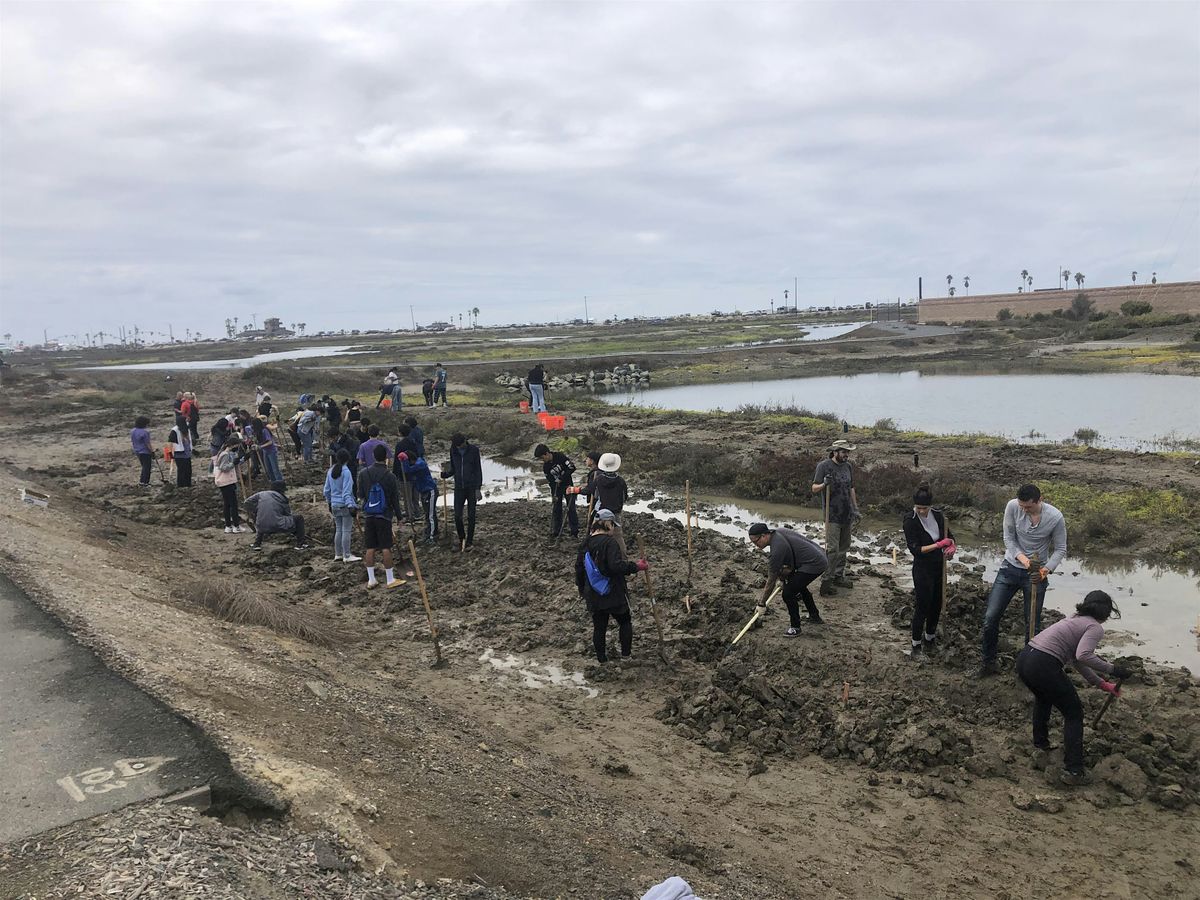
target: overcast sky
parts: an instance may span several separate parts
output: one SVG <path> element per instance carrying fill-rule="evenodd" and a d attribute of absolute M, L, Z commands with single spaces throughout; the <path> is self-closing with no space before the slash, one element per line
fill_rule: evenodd
<path fill-rule="evenodd" d="M 592 316 L 764 308 L 799 278 L 800 306 L 913 297 L 922 274 L 928 295 L 969 274 L 971 294 L 1015 289 L 1022 268 L 1048 288 L 1062 265 L 1086 273 L 1088 286 L 1129 282 L 1131 269 L 1167 280 L 1200 279 L 1200 4 L 774 3 L 68 3 L 3 1 L 0 17 L 0 330 L 28 340 L 128 327 L 219 335 L 225 318 L 273 315 L 319 328 L 408 327 L 410 303 L 425 322 L 479 307 L 482 324 L 581 317 L 586 294 Z"/>

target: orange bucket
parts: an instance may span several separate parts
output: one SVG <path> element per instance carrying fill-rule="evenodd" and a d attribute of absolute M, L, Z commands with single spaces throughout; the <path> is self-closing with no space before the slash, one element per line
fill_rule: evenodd
<path fill-rule="evenodd" d="M 519 403 L 519 411 L 522 413 L 528 413 L 530 410 L 530 402 L 522 399 Z"/>
<path fill-rule="evenodd" d="M 392 400 L 389 396 L 382 401 L 382 408 L 391 410 L 392 406 Z"/>
<path fill-rule="evenodd" d="M 174 451 L 173 446 L 169 444 L 163 446 L 163 452 L 164 460 L 169 462 L 173 459 Z"/>
<path fill-rule="evenodd" d="M 545 425 L 550 417 L 549 413 L 545 411 L 541 411 L 536 414 L 539 422 Z"/>

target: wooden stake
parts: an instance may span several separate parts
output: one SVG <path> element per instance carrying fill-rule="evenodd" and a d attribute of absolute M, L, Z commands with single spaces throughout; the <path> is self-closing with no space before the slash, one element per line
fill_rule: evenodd
<path fill-rule="evenodd" d="M 431 633 L 435 654 L 434 668 L 440 668 L 446 665 L 441 654 L 438 631 L 433 618 L 431 607 L 420 567 L 416 549 L 413 541 L 409 539 L 407 543 L 410 553 L 427 617 Z"/>
<path fill-rule="evenodd" d="M 1030 588 L 1030 597 L 1028 611 L 1027 634 L 1027 643 L 1036 636 L 1036 624 L 1038 616 L 1039 602 L 1039 592 L 1038 588 L 1041 582 L 1038 556 L 1035 552 L 1030 558 L 1029 576 Z"/>
<path fill-rule="evenodd" d="M 652 614 L 655 621 L 659 642 L 658 651 L 660 658 L 664 663 L 668 662 L 665 650 L 665 643 L 661 611 L 657 606 L 654 598 L 650 574 L 648 568 L 642 572 L 645 579 L 646 588 L 649 596 Z M 639 534 L 636 539 L 640 559 L 646 559 L 644 545 L 642 538 Z"/>
<path fill-rule="evenodd" d="M 847 680 L 843 682 L 842 691 L 841 704 L 844 708 L 847 705 L 849 697 L 850 684 Z"/>
<path fill-rule="evenodd" d="M 943 557 L 943 568 L 941 590 L 941 600 L 943 613 L 946 609 L 947 598 L 948 592 L 948 576 L 949 560 Z M 942 537 L 949 538 L 949 530 L 948 517 L 943 511 L 943 519 L 944 531 Z"/>
<path fill-rule="evenodd" d="M 691 583 L 692 585 L 693 563 L 692 528 L 692 518 L 690 496 L 690 479 L 685 482 L 685 510 L 687 542 L 687 555 L 688 559 L 687 580 L 690 593 Z"/>

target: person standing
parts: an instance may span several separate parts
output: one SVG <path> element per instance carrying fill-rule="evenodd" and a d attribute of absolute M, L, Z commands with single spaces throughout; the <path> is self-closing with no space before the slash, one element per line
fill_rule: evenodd
<path fill-rule="evenodd" d="M 401 457 L 414 461 L 419 456 L 417 444 L 411 437 L 411 427 L 406 422 L 402 422 L 399 427 L 399 439 L 394 449 L 392 471 L 400 480 L 401 484 L 403 504 L 407 512 L 406 519 L 415 520 L 419 514 L 419 502 L 417 494 L 413 485 L 404 478 L 405 473 L 401 464 Z"/>
<path fill-rule="evenodd" d="M 1040 490 L 1035 484 L 1025 484 L 1018 489 L 1017 496 L 1006 505 L 1003 521 L 1004 558 L 999 567 L 989 595 L 982 628 L 980 678 L 998 674 L 997 658 L 1000 620 L 1018 589 L 1024 593 L 1023 613 L 1026 639 L 1040 631 L 1042 610 L 1050 576 L 1067 555 L 1067 530 L 1064 516 L 1058 509 L 1042 500 Z"/>
<path fill-rule="evenodd" d="M 257 385 L 255 393 L 255 403 L 256 407 L 261 405 L 265 399 L 269 399 L 269 396 L 261 385 Z"/>
<path fill-rule="evenodd" d="M 550 450 L 546 444 L 538 444 L 534 451 L 535 458 L 543 461 L 543 470 L 550 488 L 552 499 L 552 518 L 551 537 L 556 538 L 561 535 L 564 525 L 563 505 L 566 504 L 566 519 L 572 537 L 578 537 L 578 522 L 576 510 L 576 492 L 572 490 L 572 474 L 575 470 L 575 466 L 565 454 Z"/>
<path fill-rule="evenodd" d="M 180 416 L 168 436 L 168 442 L 172 450 L 172 456 L 176 466 L 177 478 L 177 487 L 192 487 L 192 463 L 193 447 L 190 431 L 184 418 Z"/>
<path fill-rule="evenodd" d="M 468 442 L 462 432 L 452 435 L 450 457 L 447 468 L 443 469 L 442 476 L 443 480 L 453 477 L 455 525 L 460 544 L 467 551 L 472 550 L 476 521 L 476 506 L 483 484 L 481 458 L 478 448 Z M 464 505 L 466 509 L 466 523 L 464 528 Z"/>
<path fill-rule="evenodd" d="M 345 450 L 349 456 L 348 464 L 353 482 L 356 486 L 359 469 L 358 456 L 360 444 L 353 434 L 348 431 L 343 433 L 339 428 L 331 426 L 328 430 L 329 445 L 328 449 L 330 462 L 332 464 L 336 463 L 337 455 L 339 451 Z"/>
<path fill-rule="evenodd" d="M 437 485 L 424 459 L 419 456 L 411 457 L 405 453 L 401 453 L 398 458 L 403 476 L 403 483 L 407 484 L 415 500 L 412 513 L 414 519 L 420 514 L 424 523 L 425 543 L 435 543 L 439 532 L 437 514 Z"/>
<path fill-rule="evenodd" d="M 351 541 L 354 519 L 358 510 L 355 493 L 356 485 L 350 466 L 350 454 L 344 449 L 338 449 L 333 465 L 327 471 L 323 492 L 335 524 L 334 546 L 335 552 L 334 560 L 348 562 L 360 561 L 361 557 L 354 556 L 351 551 Z"/>
<path fill-rule="evenodd" d="M 911 657 L 918 658 L 922 652 L 929 653 L 935 650 L 937 629 L 944 601 L 943 590 L 945 567 L 956 552 L 956 545 L 946 525 L 943 513 L 932 508 L 933 497 L 928 485 L 921 484 L 913 495 L 914 508 L 903 516 L 902 526 L 906 543 L 913 557 L 912 572 L 914 587 L 914 606 L 911 624 Z"/>
<path fill-rule="evenodd" d="M 385 571 L 385 584 L 387 588 L 394 588 L 407 583 L 395 577 L 392 548 L 393 544 L 393 519 L 401 516 L 399 489 L 396 477 L 387 469 L 388 447 L 381 442 L 372 449 L 372 463 L 360 472 L 357 485 L 358 499 L 363 517 L 365 560 L 368 578 L 367 590 L 378 586 L 374 565 L 377 551 L 381 553 Z"/>
<path fill-rule="evenodd" d="M 380 430 L 378 426 L 372 424 L 367 426 L 366 432 L 367 436 L 359 445 L 357 456 L 360 472 L 373 464 L 375 447 L 382 446 L 387 449 L 386 443 L 379 438 Z M 363 420 L 364 424 L 368 420 Z"/>
<path fill-rule="evenodd" d="M 1095 651 L 1104 634 L 1103 623 L 1113 616 L 1120 618 L 1120 612 L 1107 592 L 1096 590 L 1087 594 L 1073 616 L 1061 620 L 1034 637 L 1018 654 L 1016 666 L 1019 679 L 1033 694 L 1035 699 L 1032 717 L 1032 736 L 1034 747 L 1043 752 L 1050 750 L 1049 721 L 1052 709 L 1057 708 L 1064 717 L 1064 767 L 1060 777 L 1062 783 L 1072 785 L 1085 784 L 1083 733 L 1083 711 L 1077 691 L 1063 670 L 1069 664 L 1090 684 L 1115 697 L 1120 696 L 1119 685 L 1100 676 L 1110 674 L 1118 683 L 1132 676 L 1131 670 L 1110 663 L 1096 655 Z"/>
<path fill-rule="evenodd" d="M 618 473 L 622 463 L 620 455 L 615 453 L 602 453 L 588 453 L 587 462 L 589 469 L 586 485 L 568 489 L 568 493 L 583 494 L 592 498 L 593 517 L 598 510 L 606 509 L 614 513 L 614 523 L 612 533 L 627 554 L 620 520 L 624 504 L 628 499 L 628 488 L 626 482 Z"/>
<path fill-rule="evenodd" d="M 271 431 L 261 419 L 256 417 L 251 419 L 250 424 L 253 442 L 266 473 L 267 482 L 284 482 L 278 456 L 278 446 Z"/>
<path fill-rule="evenodd" d="M 296 428 L 301 441 L 303 458 L 306 463 L 312 463 L 314 460 L 313 447 L 320 423 L 320 417 L 316 403 L 303 410 L 297 421 Z"/>
<path fill-rule="evenodd" d="M 188 428 L 190 432 L 193 444 L 198 443 L 199 439 L 198 428 L 200 409 L 194 392 L 189 392 L 185 394 L 185 416 Z"/>
<path fill-rule="evenodd" d="M 149 488 L 152 463 L 154 459 L 154 452 L 149 431 L 150 419 L 146 416 L 138 416 L 130 433 L 132 451 L 138 459 L 140 464 L 139 486 L 143 488 Z"/>
<path fill-rule="evenodd" d="M 432 405 L 436 406 L 440 396 L 443 408 L 448 406 L 447 395 L 447 386 L 448 374 L 442 363 L 438 362 L 435 367 L 433 393 L 432 398 L 433 402 Z"/>
<path fill-rule="evenodd" d="M 847 440 L 838 439 L 828 448 L 829 458 L 820 462 L 816 468 L 811 489 L 813 494 L 822 494 L 825 511 L 827 567 L 820 587 L 821 596 L 831 596 L 837 594 L 836 587 L 853 588 L 853 583 L 845 574 L 846 561 L 851 542 L 852 529 L 860 517 L 849 454 L 856 449 Z"/>
<path fill-rule="evenodd" d="M 530 410 L 535 414 L 546 410 L 544 389 L 545 373 L 543 364 L 539 363 L 530 370 L 527 377 L 527 384 L 530 392 L 532 405 Z"/>
<path fill-rule="evenodd" d="M 785 637 L 796 637 L 802 632 L 797 596 L 804 602 L 810 624 L 824 624 L 808 585 L 826 571 L 829 562 L 826 554 L 817 543 L 793 530 L 782 528 L 772 530 L 764 523 L 755 523 L 749 527 L 749 539 L 754 546 L 761 550 L 769 547 L 768 576 L 758 608 L 759 613 L 765 612 L 766 603 L 778 584 L 782 581 L 782 596 L 789 613 L 789 626 L 785 633 Z"/>
<path fill-rule="evenodd" d="M 396 367 L 394 366 L 389 369 L 380 387 L 380 395 L 376 405 L 376 409 L 380 408 L 385 399 L 391 400 L 391 408 L 393 413 L 398 412 L 399 403 L 397 395 L 400 382 L 400 377 Z"/>
<path fill-rule="evenodd" d="M 241 442 L 236 435 L 230 435 L 221 449 L 212 459 L 212 471 L 214 482 L 220 493 L 222 501 L 224 526 L 225 533 L 242 533 L 247 531 L 241 524 L 237 495 L 238 487 L 238 479 L 237 468 L 244 459 Z"/>
<path fill-rule="evenodd" d="M 607 630 L 610 618 L 617 620 L 621 658 L 627 659 L 631 657 L 633 632 L 626 577 L 649 568 L 645 559 L 633 563 L 628 561 L 610 532 L 615 518 L 609 510 L 598 513 L 591 532 L 578 549 L 575 570 L 575 581 L 580 596 L 593 620 L 593 645 L 599 664 L 607 663 Z"/>
<path fill-rule="evenodd" d="M 352 428 L 362 421 L 362 410 L 360 401 L 356 400 L 344 400 L 343 405 L 347 408 L 345 420 L 348 428 Z"/>
<path fill-rule="evenodd" d="M 210 430 L 210 458 L 218 455 L 224 447 L 227 440 L 231 433 L 232 424 L 229 416 L 222 416 L 216 420 Z"/>
<path fill-rule="evenodd" d="M 415 444 L 418 456 L 424 458 L 426 455 L 423 430 L 419 427 L 417 419 L 411 415 L 405 418 L 404 423 L 409 426 L 410 430 L 409 435 Z"/>
<path fill-rule="evenodd" d="M 255 529 L 255 538 L 250 550 L 261 551 L 263 538 L 269 534 L 278 533 L 293 534 L 295 539 L 294 547 L 297 551 L 306 549 L 310 546 L 305 539 L 305 524 L 302 516 L 292 514 L 285 492 L 285 486 L 281 481 L 271 484 L 271 489 L 258 492 L 247 498 L 244 502 Z"/>

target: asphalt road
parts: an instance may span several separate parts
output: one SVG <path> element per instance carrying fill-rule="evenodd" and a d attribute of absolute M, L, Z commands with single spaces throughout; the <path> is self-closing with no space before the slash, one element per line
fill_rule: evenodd
<path fill-rule="evenodd" d="M 229 760 L 198 730 L 108 668 L 93 653 L 75 642 L 60 622 L 44 613 L 9 579 L 0 574 L 0 775 L 0 843 L 28 837 L 57 826 L 94 816 L 139 801 L 178 793 L 206 784 L 230 781 Z"/>

